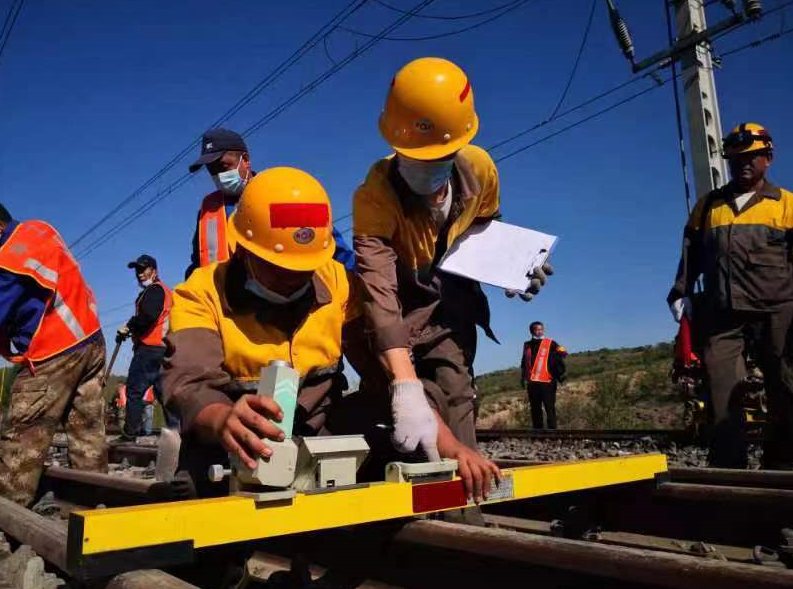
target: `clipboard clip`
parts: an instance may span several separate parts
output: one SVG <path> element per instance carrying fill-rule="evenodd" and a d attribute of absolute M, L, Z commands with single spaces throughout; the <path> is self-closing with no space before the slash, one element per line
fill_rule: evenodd
<path fill-rule="evenodd" d="M 549 253 L 548 249 L 543 248 L 533 257 L 528 267 L 526 274 L 526 278 L 531 279 L 533 274 L 534 269 L 544 264 L 548 257 Z"/>

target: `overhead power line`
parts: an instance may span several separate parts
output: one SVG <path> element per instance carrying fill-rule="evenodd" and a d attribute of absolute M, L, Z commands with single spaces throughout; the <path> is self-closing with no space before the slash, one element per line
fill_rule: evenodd
<path fill-rule="evenodd" d="M 411 42 L 416 41 L 423 41 L 443 38 L 460 34 L 476 29 L 492 22 L 515 10 L 531 0 L 516 0 L 504 6 L 498 14 L 475 24 L 459 29 L 442 33 L 424 36 L 404 37 L 394 37 L 388 36 L 382 37 L 382 40 L 393 41 Z M 354 29 L 343 25 L 339 25 L 339 30 L 343 30 L 352 34 L 363 37 L 372 39 L 377 37 L 377 35 L 372 34 Z"/>
<path fill-rule="evenodd" d="M 363 7 L 370 0 L 353 0 L 321 27 L 288 57 L 261 79 L 246 93 L 206 128 L 214 128 L 226 122 L 254 99 L 292 67 L 319 43 L 336 30 L 336 26 Z M 200 144 L 202 137 L 199 135 L 175 155 L 153 175 L 130 194 L 118 203 L 84 232 L 68 245 L 73 248 L 83 241 L 133 200 L 154 184 L 180 161 Z"/>
<path fill-rule="evenodd" d="M 0 32 L 0 60 L 6 48 L 15 24 L 24 4 L 24 0 L 19 0 L 14 2 L 13 2 L 7 14 L 1 31 Z"/>
<path fill-rule="evenodd" d="M 572 83 L 578 68 L 587 40 L 592 24 L 596 6 L 598 0 L 592 0 L 588 18 L 578 51 L 572 69 L 562 93 L 550 117 L 550 118 L 554 118 L 564 102 Z"/>
<path fill-rule="evenodd" d="M 417 13 L 437 0 L 422 0 L 409 11 L 381 30 L 377 37 L 364 43 L 335 64 L 247 128 L 242 134 L 247 137 L 261 129 L 290 107 L 322 84 L 369 50 L 383 38 L 409 20 Z M 80 259 L 84 258 L 120 231 L 147 212 L 157 204 L 166 198 L 190 179 L 191 174 L 187 173 L 176 180 L 162 191 L 148 200 L 129 215 L 84 248 L 77 256 Z"/>
<path fill-rule="evenodd" d="M 514 4 L 514 0 L 506 3 L 492 8 L 477 12 L 460 15 L 426 15 L 420 14 L 416 15 L 416 18 L 435 20 L 443 20 L 447 21 L 454 20 L 461 20 L 475 18 L 497 12 Z M 405 10 L 394 6 L 381 0 L 373 0 L 379 5 L 396 12 L 402 13 L 406 13 Z"/>

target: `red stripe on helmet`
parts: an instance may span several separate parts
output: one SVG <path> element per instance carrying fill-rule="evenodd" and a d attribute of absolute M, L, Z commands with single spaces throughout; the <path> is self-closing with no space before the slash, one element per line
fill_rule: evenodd
<path fill-rule="evenodd" d="M 329 208 L 326 204 L 316 203 L 298 204 L 288 203 L 270 204 L 270 220 L 272 228 L 305 227 L 328 227 L 330 216 Z"/>
<path fill-rule="evenodd" d="M 459 97 L 459 101 L 462 102 L 464 101 L 470 92 L 471 88 L 471 85 L 469 80 L 467 80 L 464 88 Z"/>

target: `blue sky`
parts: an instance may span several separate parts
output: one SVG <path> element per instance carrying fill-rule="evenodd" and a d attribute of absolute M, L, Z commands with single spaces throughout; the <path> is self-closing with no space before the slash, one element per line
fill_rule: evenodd
<path fill-rule="evenodd" d="M 71 2 L 26 2 L 0 65 L 0 199 L 18 219 L 41 218 L 56 225 L 69 243 L 144 182 L 347 3 L 342 1 L 248 2 L 77 1 Z M 573 350 L 646 344 L 671 339 L 675 330 L 664 301 L 675 271 L 685 211 L 671 91 L 669 85 L 500 163 L 504 220 L 561 236 L 552 261 L 557 272 L 539 298 L 530 304 L 506 300 L 501 292 L 489 288 L 494 328 L 503 345 L 481 339 L 476 368 L 481 372 L 516 364 L 529 321 L 544 320 L 550 335 Z M 503 18 L 463 34 L 425 41 L 382 41 L 248 139 L 256 169 L 279 165 L 300 166 L 319 178 L 331 194 L 336 218 L 349 213 L 352 193 L 373 161 L 389 152 L 375 125 L 392 75 L 406 61 L 430 54 L 458 62 L 471 77 L 481 124 L 477 144 L 487 147 L 549 116 L 566 82 L 588 15 L 590 0 L 531 0 Z M 138 288 L 125 263 L 144 251 L 157 257 L 166 283 L 177 284 L 187 264 L 195 214 L 201 199 L 213 186 L 204 171 L 80 261 L 86 276 L 96 292 L 108 338 L 129 314 Z M 793 187 L 793 121 L 786 107 L 793 89 L 792 36 L 726 58 L 717 79 L 723 124 L 752 119 L 768 126 L 779 151 L 771 175 L 782 186 Z M 628 79 L 629 69 L 612 36 L 603 2 L 598 1 L 590 36 L 563 110 Z M 230 120 L 227 126 L 243 130 L 332 65 L 321 44 Z M 631 26 L 639 58 L 653 53 L 667 43 L 662 1 L 620 0 L 620 8 Z M 492 152 L 496 157 L 550 133 L 650 84 L 644 81 Z M 344 24 L 373 34 L 400 16 L 372 0 Z M 393 36 L 424 36 L 455 30 L 478 21 L 413 19 L 394 31 Z M 779 29 L 779 13 L 720 40 L 715 47 L 722 52 Z M 437 0 L 425 14 L 452 15 L 481 10 L 504 1 Z M 104 230 L 184 173 L 193 152 L 159 182 L 131 202 Z M 339 30 L 328 39 L 328 54 L 338 62 L 365 40 Z M 131 354 L 126 346 L 114 371 L 125 372 Z M 727 15 L 719 5 L 707 9 L 711 23 Z M 416 1 L 390 0 L 406 10 Z M 107 311 L 129 302 L 127 309 Z"/>

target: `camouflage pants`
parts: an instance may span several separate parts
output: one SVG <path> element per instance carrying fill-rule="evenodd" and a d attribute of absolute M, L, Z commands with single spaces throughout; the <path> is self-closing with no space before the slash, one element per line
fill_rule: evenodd
<path fill-rule="evenodd" d="M 59 424 L 63 424 L 67 435 L 70 466 L 74 469 L 107 472 L 107 444 L 105 436 L 104 415 L 105 407 L 101 383 L 105 362 L 105 345 L 101 333 L 96 339 L 74 351 L 37 364 L 33 375 L 28 367 L 22 369 L 17 376 L 11 390 L 11 403 L 4 429 L 0 434 L 0 495 L 25 506 L 34 499 L 50 444 Z"/>

